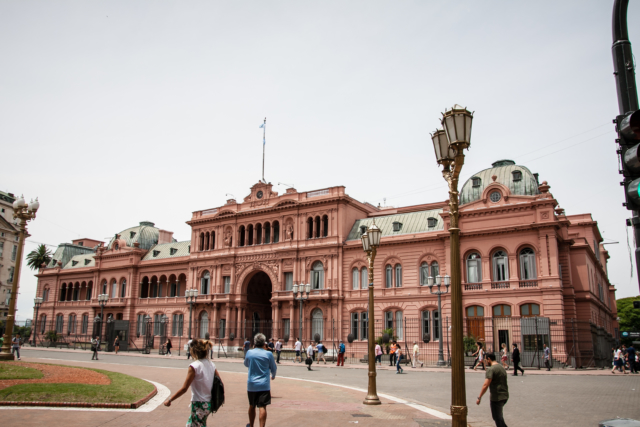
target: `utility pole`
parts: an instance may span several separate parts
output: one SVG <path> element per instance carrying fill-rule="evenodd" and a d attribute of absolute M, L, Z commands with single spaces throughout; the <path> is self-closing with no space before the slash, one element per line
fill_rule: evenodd
<path fill-rule="evenodd" d="M 626 208 L 632 212 L 633 217 L 627 220 L 627 226 L 633 226 L 636 247 L 635 250 L 636 270 L 639 281 L 640 279 L 640 219 L 640 111 L 638 111 L 638 99 L 635 78 L 635 67 L 631 44 L 628 37 L 627 14 L 629 0 L 615 0 L 613 11 L 612 27 L 613 39 L 612 51 L 619 109 L 619 114 L 614 121 L 619 138 L 615 141 L 620 145 L 617 151 L 620 156 L 622 167 L 621 173 L 624 177 L 621 185 L 625 187 Z M 595 251 L 600 250 L 596 246 Z"/>

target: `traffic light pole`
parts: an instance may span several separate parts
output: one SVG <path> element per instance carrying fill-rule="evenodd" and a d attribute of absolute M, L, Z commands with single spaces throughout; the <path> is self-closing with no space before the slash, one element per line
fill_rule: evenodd
<path fill-rule="evenodd" d="M 627 12 L 629 0 L 615 0 L 614 4 L 612 24 L 613 38 L 612 52 L 619 108 L 619 115 L 614 122 L 620 135 L 619 136 L 621 162 L 623 166 L 625 193 L 627 209 L 632 210 L 633 217 L 627 220 L 627 226 L 633 226 L 635 249 L 636 270 L 640 288 L 640 235 L 640 210 L 630 197 L 629 187 L 633 187 L 631 192 L 640 195 L 637 188 L 633 189 L 634 178 L 638 178 L 638 161 L 636 144 L 640 138 L 637 120 L 634 124 L 631 115 L 638 110 L 638 99 L 635 78 L 634 60 L 628 35 L 627 18 Z M 621 131 L 624 129 L 628 130 L 626 135 Z M 628 155 L 627 150 L 633 150 Z"/>

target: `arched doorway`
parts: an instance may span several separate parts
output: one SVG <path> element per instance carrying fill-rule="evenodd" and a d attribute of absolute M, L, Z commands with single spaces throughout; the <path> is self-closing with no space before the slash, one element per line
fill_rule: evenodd
<path fill-rule="evenodd" d="M 243 335 L 253 338 L 258 333 L 263 333 L 267 339 L 271 338 L 272 332 L 272 310 L 271 306 L 272 284 L 270 277 L 262 271 L 257 271 L 249 280 L 246 290 L 246 297 L 247 305 L 245 317 L 245 321 L 246 325 L 242 325 L 244 328 Z"/>
<path fill-rule="evenodd" d="M 312 327 L 311 328 L 312 333 L 311 337 L 312 341 L 321 341 L 324 339 L 323 334 L 323 328 L 324 324 L 323 313 L 320 308 L 317 308 L 312 311 L 311 316 Z"/>

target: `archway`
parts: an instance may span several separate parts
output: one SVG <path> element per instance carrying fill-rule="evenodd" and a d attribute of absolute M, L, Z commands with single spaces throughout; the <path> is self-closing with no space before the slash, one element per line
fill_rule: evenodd
<path fill-rule="evenodd" d="M 246 326 L 243 335 L 247 336 L 248 332 L 250 337 L 254 337 L 258 333 L 263 333 L 267 338 L 271 338 L 272 326 L 272 310 L 271 306 L 272 284 L 270 277 L 263 271 L 257 271 L 249 280 L 246 290 L 246 301 L 247 301 L 245 318 Z"/>

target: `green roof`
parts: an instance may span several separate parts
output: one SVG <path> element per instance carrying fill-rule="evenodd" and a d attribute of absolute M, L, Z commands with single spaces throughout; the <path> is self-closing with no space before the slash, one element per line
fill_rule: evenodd
<path fill-rule="evenodd" d="M 95 261 L 94 254 L 84 254 L 82 255 L 76 255 L 71 258 L 66 264 L 63 268 L 65 269 L 76 268 L 91 267 L 95 266 Z"/>
<path fill-rule="evenodd" d="M 381 216 L 356 220 L 348 236 L 347 240 L 359 240 L 361 236 L 361 226 L 369 227 L 374 222 L 382 231 L 382 237 L 410 234 L 439 231 L 444 230 L 444 222 L 440 214 L 444 209 L 434 209 L 431 210 L 385 216 Z M 393 222 L 401 222 L 400 231 L 393 231 Z M 436 218 L 435 226 L 429 227 L 428 218 Z"/>
<path fill-rule="evenodd" d="M 504 185 L 510 189 L 512 195 L 529 195 L 531 196 L 539 194 L 538 187 L 539 186 L 536 178 L 527 167 L 515 164 L 513 160 L 500 160 L 493 163 L 491 168 L 486 169 L 475 174 L 465 182 L 460 193 L 460 205 L 476 201 L 480 199 L 485 188 L 493 182 L 492 176 L 496 176 L 496 182 Z M 521 171 L 521 178 L 519 181 L 514 181 L 513 171 Z M 480 185 L 473 187 L 473 178 L 480 178 Z"/>
<path fill-rule="evenodd" d="M 93 248 L 70 244 L 71 243 L 61 243 L 57 248 L 50 262 L 47 266 L 48 268 L 56 267 L 58 261 L 62 262 L 62 267 L 67 268 L 67 264 L 69 264 L 70 260 L 77 255 L 81 255 L 90 254 L 93 256 L 94 250 Z"/>
<path fill-rule="evenodd" d="M 156 245 L 151 248 L 148 253 L 144 256 L 143 261 L 147 260 L 151 260 L 171 258 L 179 257 L 184 256 L 188 256 L 190 252 L 190 241 L 184 241 L 182 242 L 176 242 Z"/>
<path fill-rule="evenodd" d="M 137 226 L 126 229 L 119 233 L 121 239 L 124 239 L 128 247 L 133 247 L 134 243 L 138 241 L 141 249 L 149 250 L 152 247 L 158 243 L 159 233 L 159 229 L 155 227 L 154 223 L 146 221 L 143 221 Z M 115 235 L 108 244 L 108 249 L 111 249 L 115 239 Z"/>

